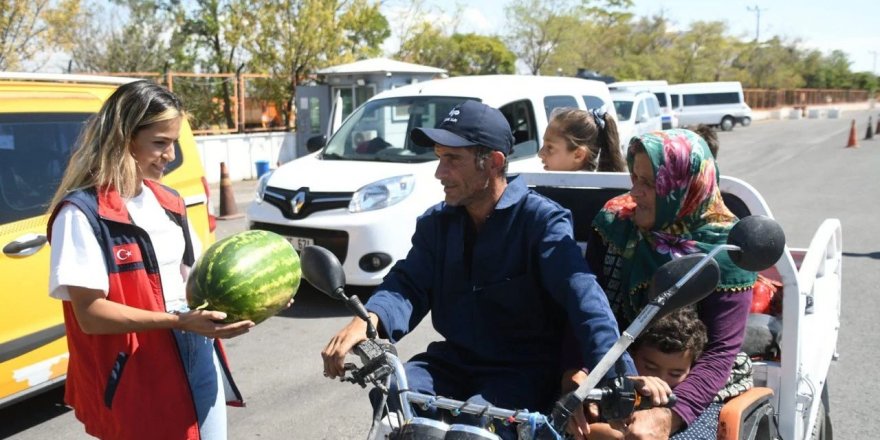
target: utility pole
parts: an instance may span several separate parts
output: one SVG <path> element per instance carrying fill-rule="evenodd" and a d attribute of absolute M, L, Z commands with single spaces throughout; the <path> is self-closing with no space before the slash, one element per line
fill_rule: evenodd
<path fill-rule="evenodd" d="M 873 61 L 872 74 L 877 75 L 877 69 L 876 71 L 877 63 L 877 59 L 878 51 L 873 50 L 869 51 L 873 56 Z"/>
<path fill-rule="evenodd" d="M 756 31 L 755 42 L 758 43 L 760 42 L 759 36 L 760 30 L 760 16 L 762 11 L 766 11 L 768 8 L 761 8 L 756 4 L 753 6 L 755 7 L 747 6 L 747 10 L 751 12 L 756 12 Z"/>

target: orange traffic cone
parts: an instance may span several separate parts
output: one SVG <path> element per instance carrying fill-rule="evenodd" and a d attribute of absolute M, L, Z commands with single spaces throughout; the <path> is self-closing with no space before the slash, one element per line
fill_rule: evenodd
<path fill-rule="evenodd" d="M 872 128 L 873 130 L 873 125 L 872 116 L 869 116 L 869 120 L 865 137 L 865 140 L 872 140 L 873 138 L 873 133 Z"/>
<path fill-rule="evenodd" d="M 848 141 L 846 148 L 855 148 L 859 147 L 857 140 L 856 129 L 856 123 L 854 118 L 852 121 L 851 128 Z"/>
<path fill-rule="evenodd" d="M 240 213 L 239 214 L 235 200 L 231 182 L 225 162 L 220 162 L 220 169 L 221 176 L 220 187 L 220 202 L 219 206 L 220 214 L 217 218 L 223 220 L 233 219 L 242 217 L 244 215 Z"/>

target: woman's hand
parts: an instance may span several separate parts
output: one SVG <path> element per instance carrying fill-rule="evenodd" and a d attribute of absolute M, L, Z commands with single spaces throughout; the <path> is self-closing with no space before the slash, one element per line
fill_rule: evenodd
<path fill-rule="evenodd" d="M 195 310 L 178 314 L 178 321 L 176 328 L 180 330 L 193 332 L 211 338 L 216 338 L 223 339 L 235 337 L 248 332 L 255 324 L 249 320 L 240 321 L 233 323 L 225 323 L 219 322 L 226 318 L 227 314 L 217 311 L 199 310 Z"/>
<path fill-rule="evenodd" d="M 628 378 L 633 381 L 636 389 L 642 396 L 650 397 L 652 402 L 653 406 L 665 406 L 669 401 L 669 397 L 672 393 L 671 387 L 663 380 L 657 377 L 651 376 L 633 376 Z"/>

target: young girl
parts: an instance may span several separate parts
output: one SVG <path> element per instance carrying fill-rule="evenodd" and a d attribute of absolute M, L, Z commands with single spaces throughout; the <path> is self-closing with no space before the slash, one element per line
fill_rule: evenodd
<path fill-rule="evenodd" d="M 218 338 L 230 338 L 247 332 L 254 322 L 217 323 L 227 315 L 213 310 L 188 311 L 185 293 L 185 278 L 198 253 L 198 242 L 188 225 L 184 201 L 174 190 L 159 184 L 166 166 L 175 159 L 175 147 L 185 115 L 179 100 L 165 88 L 143 80 L 120 86 L 87 123 L 50 207 L 49 238 L 51 245 L 50 296 L 62 300 L 69 354 L 65 399 L 90 434 L 100 438 L 129 439 L 226 439 L 226 402 L 242 402 L 232 382 Z"/>
<path fill-rule="evenodd" d="M 550 171 L 593 171 L 626 172 L 627 168 L 620 151 L 618 130 L 615 120 L 602 109 L 586 111 L 574 108 L 557 108 L 551 114 L 548 126 L 543 136 L 543 145 L 538 154 L 544 165 L 544 169 Z"/>

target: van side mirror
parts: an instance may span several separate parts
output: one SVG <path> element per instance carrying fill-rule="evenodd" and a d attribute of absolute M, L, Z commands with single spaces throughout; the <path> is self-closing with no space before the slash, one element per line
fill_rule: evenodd
<path fill-rule="evenodd" d="M 317 135 L 308 139 L 306 143 L 307 152 L 312 153 L 319 150 L 325 146 L 327 140 L 325 135 Z"/>

